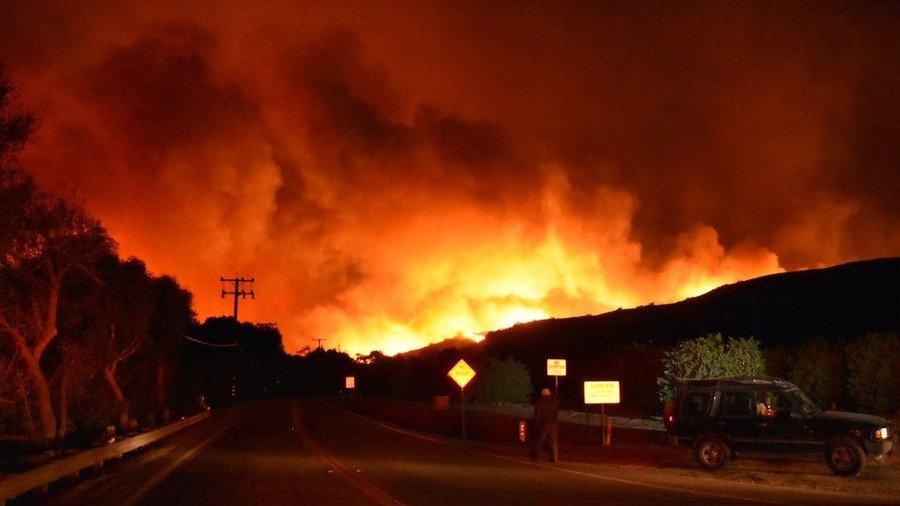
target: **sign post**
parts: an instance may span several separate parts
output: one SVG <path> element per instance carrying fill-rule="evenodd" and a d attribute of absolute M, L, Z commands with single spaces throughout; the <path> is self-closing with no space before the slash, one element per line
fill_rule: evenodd
<path fill-rule="evenodd" d="M 584 392 L 585 404 L 600 404 L 601 410 L 601 427 L 603 431 L 603 445 L 610 445 L 612 426 L 611 422 L 606 419 L 604 406 L 608 403 L 617 405 L 620 401 L 620 389 L 618 381 L 584 381 Z"/>
<path fill-rule="evenodd" d="M 558 376 L 566 376 L 566 359 L 547 359 L 547 375 L 554 377 L 555 394 L 558 396 Z"/>
<path fill-rule="evenodd" d="M 452 379 L 459 385 L 461 394 L 461 400 L 462 436 L 464 442 L 466 439 L 465 408 L 464 407 L 465 403 L 464 392 L 464 388 L 476 374 L 474 370 L 462 359 L 448 372 L 448 376 Z"/>

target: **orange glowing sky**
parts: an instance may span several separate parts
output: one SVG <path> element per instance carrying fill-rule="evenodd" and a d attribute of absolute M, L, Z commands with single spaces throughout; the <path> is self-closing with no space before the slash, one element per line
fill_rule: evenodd
<path fill-rule="evenodd" d="M 254 277 L 255 300 L 240 303 L 241 320 L 278 323 L 289 353 L 310 345 L 314 337 L 348 352 L 399 352 L 458 335 L 470 336 L 532 319 L 602 313 L 620 307 L 681 300 L 726 283 L 770 273 L 900 253 L 900 97 L 900 12 L 894 3 L 612 3 L 368 2 L 229 1 L 212 8 L 206 1 L 7 0 L 0 14 L 0 57 L 17 87 L 16 104 L 39 117 L 39 129 L 19 161 L 43 185 L 82 204 L 108 227 L 124 256 L 138 256 L 155 272 L 171 274 L 194 293 L 199 317 L 231 314 L 231 300 L 220 298 L 220 277 Z"/>

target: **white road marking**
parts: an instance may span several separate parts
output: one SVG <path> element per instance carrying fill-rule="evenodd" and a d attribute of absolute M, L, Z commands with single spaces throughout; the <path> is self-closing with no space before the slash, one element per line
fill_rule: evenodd
<path fill-rule="evenodd" d="M 339 474 L 352 485 L 380 505 L 389 506 L 396 506 L 405 504 L 381 489 L 357 475 L 361 471 L 356 468 L 356 473 L 345 467 L 313 440 L 306 430 L 300 415 L 297 401 L 293 400 L 291 406 L 292 420 L 297 433 L 304 444 L 308 447 L 321 459 L 332 468 L 329 473 L 333 470 Z"/>

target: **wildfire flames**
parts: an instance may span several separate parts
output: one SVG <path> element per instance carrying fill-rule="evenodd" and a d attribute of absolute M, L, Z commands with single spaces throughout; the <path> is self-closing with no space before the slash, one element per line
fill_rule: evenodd
<path fill-rule="evenodd" d="M 896 167 L 900 152 L 895 90 L 900 88 L 895 9 L 868 5 L 704 5 L 658 7 L 623 5 L 506 7 L 415 2 L 408 5 L 336 6 L 279 1 L 208 8 L 206 2 L 95 2 L 13 2 L 0 21 L 0 57 L 17 86 L 17 104 L 38 116 L 41 126 L 19 161 L 39 182 L 87 207 L 116 237 L 122 255 L 142 258 L 153 272 L 171 274 L 194 293 L 199 317 L 230 314 L 232 301 L 220 298 L 219 277 L 254 277 L 255 300 L 240 301 L 240 320 L 277 323 L 290 353 L 325 338 L 324 345 L 355 354 L 377 349 L 392 354 L 458 335 L 479 340 L 482 332 L 536 319 L 596 314 L 622 307 L 677 301 L 723 284 L 789 269 L 827 265 L 900 252 Z"/>

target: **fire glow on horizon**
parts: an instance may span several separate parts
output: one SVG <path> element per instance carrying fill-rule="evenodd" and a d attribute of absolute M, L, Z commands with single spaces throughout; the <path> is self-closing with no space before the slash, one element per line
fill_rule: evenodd
<path fill-rule="evenodd" d="M 240 303 L 241 320 L 277 322 L 289 353 L 312 344 L 313 337 L 350 353 L 396 353 L 454 336 L 481 339 L 483 332 L 537 319 L 597 314 L 623 307 L 678 301 L 728 283 L 782 271 L 895 254 L 900 250 L 900 209 L 896 207 L 898 144 L 898 12 L 872 5 L 717 5 L 670 6 L 554 4 L 521 10 L 478 3 L 332 6 L 330 2 L 231 2 L 228 9 L 212 9 L 204 2 L 92 2 L 14 2 L 0 19 L 0 57 L 18 88 L 17 104 L 39 116 L 40 129 L 19 160 L 40 183 L 82 204 L 112 232 L 123 256 L 137 255 L 155 272 L 172 274 L 193 293 L 200 318 L 231 313 L 231 301 L 219 298 L 219 277 L 254 277 L 255 300 Z"/>

